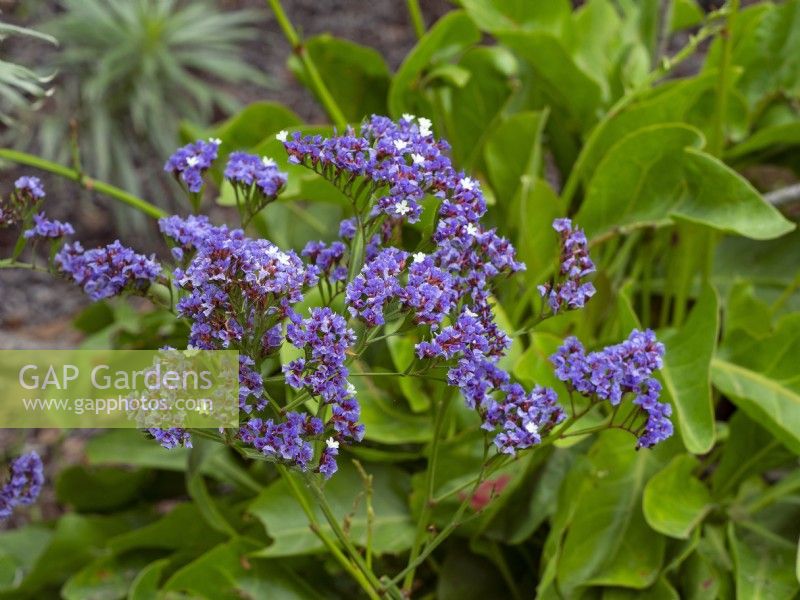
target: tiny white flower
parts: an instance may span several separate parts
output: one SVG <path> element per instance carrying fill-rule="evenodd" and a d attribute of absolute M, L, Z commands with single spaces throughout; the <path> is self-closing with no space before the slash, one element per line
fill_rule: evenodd
<path fill-rule="evenodd" d="M 288 138 L 288 131 L 284 130 L 279 131 L 275 136 L 277 140 L 282 142 L 286 142 Z"/>
<path fill-rule="evenodd" d="M 208 141 L 213 144 L 218 146 L 222 143 L 221 139 L 217 138 L 211 137 Z"/>
<path fill-rule="evenodd" d="M 402 200 L 394 205 L 394 209 L 397 214 L 404 216 L 411 212 L 411 208 L 406 200 Z"/>
<path fill-rule="evenodd" d="M 196 156 L 189 156 L 191 157 L 187 157 L 186 162 L 189 167 L 193 167 L 198 165 L 200 161 L 200 158 Z"/>
<path fill-rule="evenodd" d="M 470 235 L 474 235 L 473 236 L 478 234 L 478 229 L 473 223 L 469 223 L 466 228 L 466 232 Z"/>
<path fill-rule="evenodd" d="M 326 444 L 328 448 L 333 449 L 338 449 L 339 447 L 339 442 L 334 439 L 333 437 L 329 437 L 326 441 Z"/>
<path fill-rule="evenodd" d="M 420 117 L 418 120 L 419 124 L 419 131 L 420 135 L 425 136 L 429 136 L 432 132 L 432 121 L 424 117 Z"/>
<path fill-rule="evenodd" d="M 413 262 L 416 263 L 420 263 L 424 261 L 426 257 L 426 254 L 422 252 L 418 252 L 413 254 Z"/>
<path fill-rule="evenodd" d="M 284 253 L 279 253 L 277 257 L 278 262 L 281 264 L 285 266 L 290 264 L 291 261 L 290 256 Z"/>
<path fill-rule="evenodd" d="M 473 318 L 478 316 L 477 314 L 468 308 L 465 308 L 464 313 L 466 316 L 471 317 Z"/>
<path fill-rule="evenodd" d="M 460 185 L 466 190 L 471 191 L 474 189 L 475 181 L 468 177 L 467 177 L 460 179 Z"/>
<path fill-rule="evenodd" d="M 525 429 L 530 433 L 533 434 L 537 434 L 539 430 L 538 426 L 537 426 L 534 422 L 530 421 L 525 425 Z"/>
<path fill-rule="evenodd" d="M 346 387 L 346 391 L 348 395 L 353 395 L 357 394 L 357 391 L 355 387 L 352 383 L 348 382 Z"/>
<path fill-rule="evenodd" d="M 272 167 L 276 166 L 276 162 L 272 159 L 268 157 L 264 156 L 263 158 L 262 156 L 262 164 L 267 167 Z"/>
<path fill-rule="evenodd" d="M 399 140 L 394 140 L 393 143 L 395 147 L 398 151 L 403 151 L 408 145 L 407 141 L 397 139 Z"/>
<path fill-rule="evenodd" d="M 419 165 L 419 164 L 423 164 L 425 161 L 425 157 L 420 154 L 414 152 L 411 156 L 413 163 Z"/>
<path fill-rule="evenodd" d="M 406 121 L 412 121 L 416 118 L 415 117 L 413 114 L 408 113 L 403 113 L 402 115 L 402 119 Z"/>

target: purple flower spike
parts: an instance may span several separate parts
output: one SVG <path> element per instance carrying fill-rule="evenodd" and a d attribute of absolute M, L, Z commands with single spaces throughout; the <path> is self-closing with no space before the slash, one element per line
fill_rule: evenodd
<path fill-rule="evenodd" d="M 42 211 L 34 216 L 34 227 L 24 232 L 25 239 L 38 238 L 60 239 L 67 236 L 74 235 L 74 230 L 71 224 L 67 223 L 63 223 L 57 220 L 48 220 Z"/>
<path fill-rule="evenodd" d="M 10 465 L 10 479 L 0 490 L 0 519 L 8 518 L 16 506 L 33 504 L 38 497 L 44 482 L 43 465 L 41 459 L 34 451 L 16 458 Z"/>
<path fill-rule="evenodd" d="M 195 193 L 200 192 L 204 185 L 203 176 L 217 158 L 220 140 L 212 139 L 208 141 L 200 140 L 178 149 L 168 160 L 165 165 L 164 170 L 170 173 L 177 179 L 185 184 L 190 192 Z"/>

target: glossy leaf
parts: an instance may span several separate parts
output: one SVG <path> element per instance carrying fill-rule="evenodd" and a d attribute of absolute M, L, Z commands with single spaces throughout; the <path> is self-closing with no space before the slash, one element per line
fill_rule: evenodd
<path fill-rule="evenodd" d="M 526 0 L 461 0 L 460 3 L 479 28 L 490 33 L 512 29 L 521 29 L 528 30 L 543 29 L 559 34 L 570 17 L 570 6 L 566 0 L 551 0 L 547 2 L 530 2 Z"/>
<path fill-rule="evenodd" d="M 448 61 L 479 41 L 481 34 L 464 11 L 453 11 L 444 16 L 427 32 L 412 51 L 408 54 L 392 80 L 389 92 L 389 109 L 391 114 L 398 118 L 403 112 L 419 113 L 419 109 L 426 105 L 415 98 L 415 88 L 418 88 L 425 71 L 432 65 Z M 420 116 L 431 116 L 428 114 L 420 114 Z"/>
<path fill-rule="evenodd" d="M 771 431 L 774 436 L 794 452 L 800 454 L 800 383 L 798 379 L 796 357 L 800 351 L 800 315 L 794 314 L 783 319 L 777 324 L 775 335 L 759 340 L 741 340 L 712 362 L 712 378 L 714 385 L 753 419 Z"/>
<path fill-rule="evenodd" d="M 694 457 L 685 454 L 677 456 L 665 467 L 650 479 L 644 489 L 643 504 L 644 515 L 648 523 L 654 530 L 674 538 L 688 539 L 693 530 L 712 507 L 710 493 L 704 484 L 693 474 L 699 463 Z"/>
<path fill-rule="evenodd" d="M 674 407 L 679 432 L 686 448 L 693 454 L 703 454 L 709 451 L 713 445 L 715 437 L 714 410 L 710 378 L 710 365 L 717 339 L 719 327 L 717 294 L 712 287 L 706 286 L 691 311 L 687 320 L 680 329 L 663 338 L 666 348 L 661 376 L 664 383 L 664 394 Z"/>
<path fill-rule="evenodd" d="M 588 470 L 580 477 L 581 481 L 574 497 L 560 497 L 559 512 L 566 510 L 571 517 L 567 522 L 557 566 L 558 584 L 563 593 L 569 594 L 584 585 L 615 585 L 639 589 L 646 588 L 654 582 L 660 569 L 664 551 L 664 538 L 653 534 L 646 522 L 641 507 L 641 497 L 646 481 L 660 466 L 658 459 L 650 452 L 629 452 L 633 441 L 629 434 L 616 431 L 609 431 L 601 435 L 588 454 Z"/>
<path fill-rule="evenodd" d="M 755 239 L 768 239 L 782 235 L 795 228 L 776 209 L 765 202 L 746 180 L 712 157 L 699 151 L 703 137 L 693 128 L 678 123 L 643 128 L 629 135 L 612 148 L 599 165 L 588 186 L 586 197 L 576 219 L 586 229 L 587 235 L 594 238 L 617 230 L 669 224 L 676 217 Z"/>
<path fill-rule="evenodd" d="M 796 557 L 794 544 L 788 541 L 736 527 L 732 522 L 728 528 L 728 535 L 736 570 L 736 598 L 761 598 L 773 600 L 788 600 L 794 598 L 800 587 L 795 571 Z"/>

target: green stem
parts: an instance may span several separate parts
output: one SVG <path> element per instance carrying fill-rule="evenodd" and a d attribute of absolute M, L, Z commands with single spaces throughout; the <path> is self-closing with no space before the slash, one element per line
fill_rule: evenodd
<path fill-rule="evenodd" d="M 728 108 L 728 96 L 732 57 L 732 41 L 731 34 L 733 25 L 739 9 L 739 0 L 730 0 L 728 17 L 719 34 L 722 39 L 722 54 L 717 83 L 715 102 L 715 108 L 708 143 L 708 152 L 717 157 L 721 156 L 725 144 L 726 134 L 726 119 Z"/>
<path fill-rule="evenodd" d="M 77 183 L 86 190 L 97 192 L 126 204 L 153 218 L 161 218 L 168 215 L 162 209 L 146 201 L 110 184 L 92 179 L 76 170 L 59 164 L 27 153 L 4 148 L 0 148 L 0 158 L 19 164 L 30 166 L 71 180 Z"/>
<path fill-rule="evenodd" d="M 426 28 L 418 0 L 408 0 L 406 1 L 408 11 L 416 37 L 419 39 L 423 37 L 426 31 Z"/>
<path fill-rule="evenodd" d="M 305 495 L 287 468 L 281 465 L 275 465 L 279 473 L 286 483 L 291 493 L 302 508 L 309 522 L 310 528 L 347 572 L 353 577 L 372 600 L 380 600 L 380 596 L 376 589 L 345 555 L 321 527 L 313 508 L 309 504 Z"/>
<path fill-rule="evenodd" d="M 284 10 L 280 0 L 266 0 L 273 12 L 280 27 L 295 53 L 301 61 L 311 87 L 331 119 L 338 128 L 343 129 L 347 127 L 347 120 L 325 84 L 316 66 L 307 51 L 301 39 Z"/>
<path fill-rule="evenodd" d="M 425 484 L 426 494 L 418 521 L 413 545 L 409 557 L 408 565 L 409 569 L 405 577 L 402 588 L 408 592 L 413 584 L 415 569 L 412 565 L 420 553 L 435 501 L 435 473 L 438 461 L 439 448 L 445 421 L 446 414 L 453 396 L 450 389 L 446 387 L 443 392 L 443 397 L 437 405 L 434 418 L 433 436 L 430 450 Z"/>

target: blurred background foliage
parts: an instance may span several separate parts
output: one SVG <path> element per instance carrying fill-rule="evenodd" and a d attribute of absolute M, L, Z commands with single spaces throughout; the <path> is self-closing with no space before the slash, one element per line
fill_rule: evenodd
<path fill-rule="evenodd" d="M 184 78 L 158 65 L 155 83 L 129 96 L 85 54 L 112 46 L 106 68 L 129 82 L 148 81 L 140 55 L 122 50 L 99 29 L 68 44 L 87 25 L 70 20 L 91 6 L 115 7 L 117 2 L 74 1 L 43 29 L 59 39 L 57 93 L 101 114 L 99 122 L 122 133 L 101 135 L 103 144 L 125 143 L 141 193 L 159 170 L 138 153 L 160 162 L 174 145 L 200 137 L 220 137 L 222 155 L 241 148 L 275 158 L 291 177 L 285 194 L 255 221 L 253 230 L 280 245 L 300 250 L 309 239 L 331 239 L 349 204 L 330 185 L 288 161 L 274 134 L 283 129 L 327 133 L 374 113 L 430 116 L 437 134 L 451 141 L 456 165 L 481 178 L 491 202 L 489 217 L 514 243 L 529 269 L 496 291 L 503 328 L 519 333 L 505 365 L 522 383 L 554 386 L 547 359 L 567 334 L 579 335 L 591 348 L 618 341 L 634 326 L 654 327 L 668 348 L 661 382 L 674 410 L 677 436 L 654 451 L 633 452 L 633 441 L 617 431 L 579 438 L 522 457 L 500 473 L 472 504 L 479 512 L 419 572 L 414 598 L 797 598 L 800 591 L 800 376 L 800 237 L 797 232 L 800 122 L 800 1 L 701 4 L 691 0 L 590 0 L 575 6 L 565 0 L 460 0 L 429 28 L 400 63 L 384 59 L 385 50 L 324 34 L 308 36 L 287 59 L 287 68 L 321 105 L 311 113 L 280 104 L 272 91 L 227 118 L 210 107 L 230 107 L 213 83 L 223 79 L 210 56 L 200 62 L 212 78 L 179 102 L 172 89 L 184 89 Z M 55 490 L 64 515 L 0 535 L 0 589 L 9 597 L 146 598 L 159 591 L 199 597 L 350 598 L 358 594 L 307 527 L 306 516 L 272 469 L 217 446 L 165 452 L 134 432 L 109 432 L 90 439 L 82 463 L 61 471 Z M 377 571 L 394 572 L 402 568 L 426 494 L 423 473 L 431 436 L 430 385 L 414 380 L 359 376 L 367 442 L 348 451 L 373 475 Z M 550 276 L 558 252 L 550 221 L 568 214 L 586 229 L 598 267 L 597 293 L 587 310 L 528 327 L 537 306 L 535 286 Z M 167 313 L 116 302 L 93 305 L 76 320 L 88 347 L 153 347 L 185 340 L 186 330 Z M 481 441 L 469 410 L 450 413 L 443 456 L 436 475 L 434 526 L 446 524 L 481 459 Z M 326 487 L 341 518 L 350 521 L 354 543 L 366 543 L 365 485 L 356 470 L 345 468 Z M 405 369 L 417 340 L 413 334 L 378 345 L 364 372 Z M 225 11 L 226 62 L 253 20 Z M 232 218 L 230 192 L 222 185 L 205 199 L 218 218 Z M 117 34 L 141 44 L 140 2 L 123 3 L 132 23 Z M 158 3 L 168 8 L 164 23 L 192 9 L 185 4 Z M 80 129 L 81 144 L 93 145 L 93 134 L 92 115 Z M 404 235 L 425 235 L 433 222 L 424 218 Z M 54 113 L 62 127 L 81 112 Z M 170 64 L 196 69 L 170 51 Z M 157 126 L 157 140 L 135 132 Z M 207 50 L 197 29 L 191 47 Z M 241 65 L 241 78 L 260 81 Z M 163 114 L 143 109 L 166 103 Z M 116 18 L 103 31 L 119 31 Z"/>

